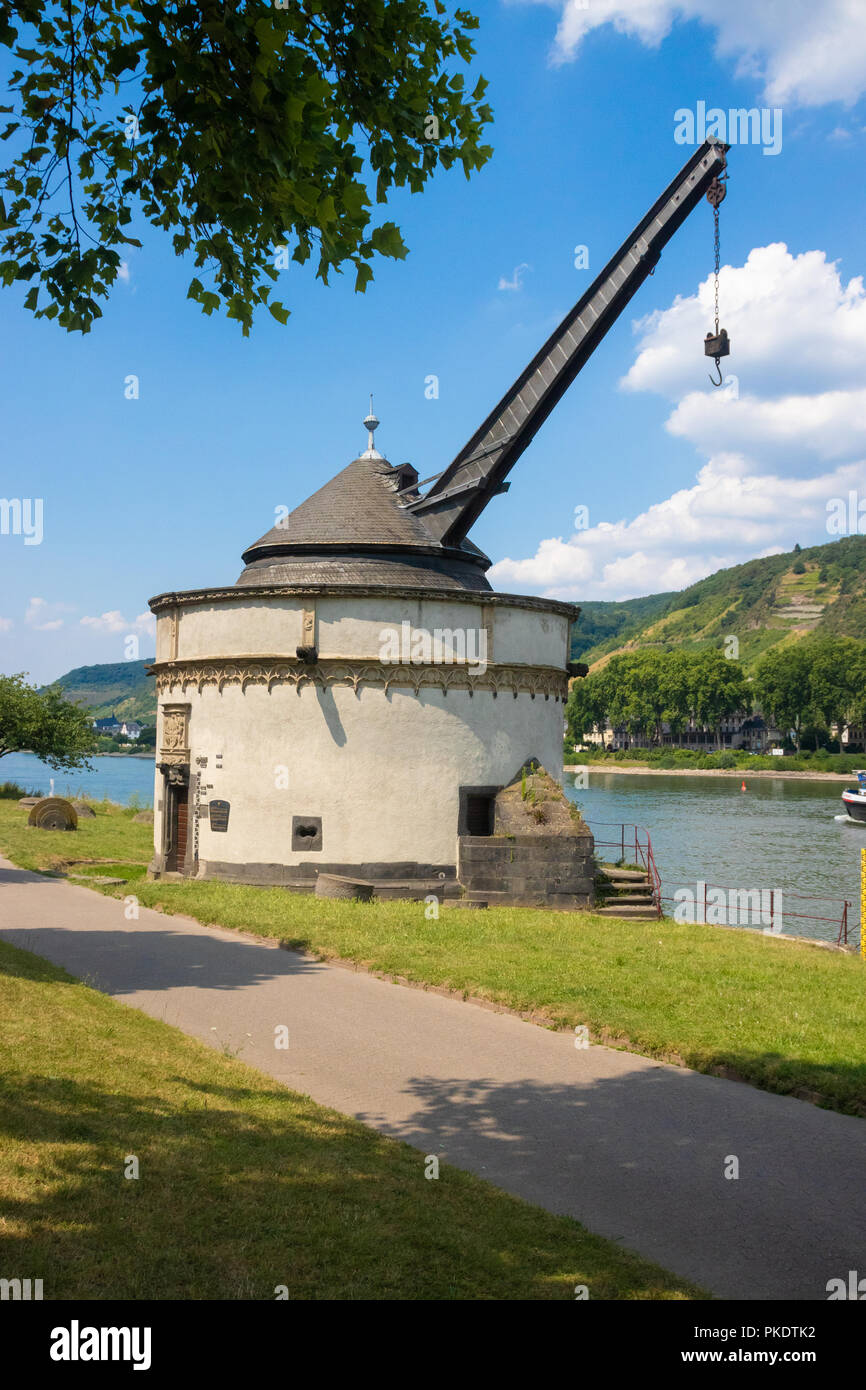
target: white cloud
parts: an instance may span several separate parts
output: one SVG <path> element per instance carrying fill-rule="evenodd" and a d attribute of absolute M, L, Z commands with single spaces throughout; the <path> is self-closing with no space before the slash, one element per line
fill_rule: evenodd
<path fill-rule="evenodd" d="M 117 273 L 118 279 L 125 283 L 130 282 L 130 270 L 128 262 L 124 261 L 121 261 Z"/>
<path fill-rule="evenodd" d="M 783 242 L 753 249 L 743 266 L 722 265 L 720 276 L 720 325 L 729 331 L 732 356 L 723 360 L 723 372 L 737 374 L 740 391 L 795 394 L 825 389 L 860 388 L 866 379 L 866 295 L 862 275 L 843 283 L 837 265 L 818 249 L 793 256 Z M 622 383 L 628 388 L 653 391 L 675 398 L 696 387 L 706 388 L 705 368 L 713 365 L 700 354 L 703 337 L 713 329 L 713 280 L 710 274 L 692 297 L 677 297 L 670 308 L 647 316 L 634 325 L 640 339 L 638 357 Z"/>
<path fill-rule="evenodd" d="M 813 106 L 833 102 L 854 103 L 866 90 L 866 27 L 861 0 L 738 0 L 636 0 L 554 0 L 561 13 L 554 46 L 554 62 L 562 63 L 574 59 L 588 33 L 608 25 L 650 47 L 658 47 L 678 22 L 698 20 L 715 30 L 715 49 L 718 59 L 732 61 L 736 77 L 753 78 L 762 85 L 761 99 L 772 106 L 791 105 Z"/>
<path fill-rule="evenodd" d="M 836 266 L 815 250 L 793 258 L 783 244 L 754 249 L 743 267 L 725 267 L 721 283 L 722 322 L 731 332 L 732 354 L 722 369 L 738 380 L 722 392 L 707 385 L 701 342 L 712 308 L 709 280 L 690 298 L 677 298 L 672 306 L 637 323 L 638 355 L 620 386 L 660 393 L 674 405 L 665 425 L 668 432 L 691 442 L 703 460 L 695 481 L 631 519 L 598 523 L 567 538 L 544 539 L 532 558 L 501 560 L 489 573 L 495 587 L 531 589 L 561 598 L 623 597 L 685 586 L 719 568 L 802 544 L 827 539 L 828 501 L 855 493 L 866 500 L 866 292 L 859 276 L 843 285 Z"/>
<path fill-rule="evenodd" d="M 11 630 L 14 625 L 13 620 L 11 619 L 0 617 L 0 632 L 7 632 Z"/>
<path fill-rule="evenodd" d="M 505 276 L 501 276 L 498 283 L 498 290 L 516 291 L 522 289 L 524 272 L 533 268 L 526 263 L 522 263 L 515 267 L 512 275 L 512 279 L 508 280 Z"/>
<path fill-rule="evenodd" d="M 866 498 L 866 459 L 805 480 L 751 472 L 744 456 L 721 454 L 710 459 L 700 470 L 695 484 L 652 506 L 631 520 L 601 523 L 568 537 L 542 540 L 534 557 L 522 560 L 504 559 L 492 567 L 488 576 L 495 589 L 540 589 L 547 597 L 616 599 L 683 588 L 714 571 L 755 557 L 791 548 L 796 541 L 826 527 L 828 499 L 847 497 L 852 488 Z"/>
<path fill-rule="evenodd" d="M 73 606 L 61 602 L 51 603 L 40 597 L 31 597 L 25 614 L 25 623 L 38 631 L 54 631 L 64 626 L 64 620 L 59 614 L 74 612 Z"/>
<path fill-rule="evenodd" d="M 155 617 L 149 612 L 140 614 L 133 620 L 127 620 L 119 610 L 110 610 L 98 616 L 86 616 L 80 619 L 81 625 L 103 633 L 145 633 L 151 635 L 155 633 Z"/>

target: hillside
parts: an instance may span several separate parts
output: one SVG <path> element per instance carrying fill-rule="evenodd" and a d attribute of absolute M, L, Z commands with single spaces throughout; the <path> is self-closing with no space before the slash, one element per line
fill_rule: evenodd
<path fill-rule="evenodd" d="M 66 698 L 84 705 L 93 712 L 94 717 L 114 716 L 136 719 L 143 723 L 154 723 L 156 715 L 156 691 L 153 677 L 146 674 L 146 668 L 154 659 L 94 665 L 73 669 L 53 682 L 62 688 Z"/>
<path fill-rule="evenodd" d="M 755 560 L 715 573 L 677 594 L 652 596 L 619 604 L 594 602 L 586 603 L 572 639 L 572 656 L 593 665 L 618 651 L 652 646 L 660 649 L 714 647 L 722 650 L 729 636 L 738 638 L 740 659 L 750 666 L 771 646 L 816 632 L 866 639 L 866 536 L 849 536 L 821 545 Z"/>
<path fill-rule="evenodd" d="M 671 601 L 678 596 L 674 593 L 662 593 L 619 603 L 606 601 L 587 601 L 580 604 L 581 615 L 572 635 L 572 660 L 584 659 L 584 654 L 597 648 L 602 649 L 615 638 L 617 644 L 622 644 L 655 620 L 667 609 Z"/>

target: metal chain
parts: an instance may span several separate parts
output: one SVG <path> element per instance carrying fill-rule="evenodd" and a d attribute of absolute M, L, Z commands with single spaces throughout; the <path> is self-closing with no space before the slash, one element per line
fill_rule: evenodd
<path fill-rule="evenodd" d="M 714 291 L 715 317 L 715 335 L 719 335 L 719 282 L 720 260 L 720 237 L 719 214 L 719 204 L 716 203 L 713 210 L 714 214 Z"/>

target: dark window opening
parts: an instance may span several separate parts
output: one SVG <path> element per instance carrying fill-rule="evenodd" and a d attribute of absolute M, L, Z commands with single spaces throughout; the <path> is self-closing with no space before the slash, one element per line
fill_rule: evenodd
<path fill-rule="evenodd" d="M 475 795 L 469 795 L 467 799 L 467 834 L 475 836 L 488 836 L 492 834 L 494 805 L 492 797 Z"/>
<path fill-rule="evenodd" d="M 322 818 L 311 816 L 294 816 L 292 820 L 292 849 L 296 851 L 311 852 L 322 850 Z"/>
<path fill-rule="evenodd" d="M 481 836 L 489 836 L 494 833 L 495 815 L 495 799 L 500 787 L 460 787 L 458 830 L 458 835 Z"/>

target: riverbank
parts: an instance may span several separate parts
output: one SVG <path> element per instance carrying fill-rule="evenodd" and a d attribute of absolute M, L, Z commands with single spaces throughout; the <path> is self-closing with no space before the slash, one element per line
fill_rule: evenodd
<path fill-rule="evenodd" d="M 813 949 L 809 943 L 673 920 L 621 920 L 593 914 L 502 907 L 474 913 L 445 907 L 436 920 L 426 917 L 426 904 L 400 900 L 365 903 L 325 899 L 221 881 L 149 882 L 145 876 L 152 849 L 152 828 L 133 821 L 131 811 L 97 807 L 96 817 L 81 822 L 77 833 L 28 830 L 18 804 L 0 803 L 0 849 L 17 864 L 39 871 L 74 872 L 121 880 L 95 889 L 122 899 L 131 895 L 143 906 L 267 938 L 319 957 L 512 1010 L 555 1028 L 586 1028 L 588 1039 L 804 1099 L 851 1114 L 866 1115 L 866 1036 L 861 1024 L 864 964 L 857 956 Z"/>
<path fill-rule="evenodd" d="M 852 783 L 854 774 L 817 771 L 769 770 L 741 768 L 725 769 L 661 768 L 638 762 L 619 763 L 596 760 L 590 760 L 582 764 L 565 765 L 563 771 L 573 773 L 584 770 L 592 772 L 660 776 L 710 777 L 717 778 L 750 778 L 822 781 Z"/>

